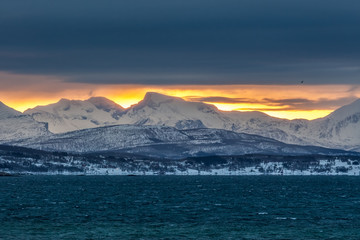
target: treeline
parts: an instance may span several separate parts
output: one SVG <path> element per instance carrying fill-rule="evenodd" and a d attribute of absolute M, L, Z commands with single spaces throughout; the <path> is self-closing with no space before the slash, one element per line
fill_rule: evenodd
<path fill-rule="evenodd" d="M 311 155 L 297 156 L 269 155 L 255 154 L 236 156 L 215 156 L 193 157 L 177 160 L 153 158 L 144 156 L 119 153 L 109 153 L 75 154 L 63 152 L 48 152 L 26 148 L 0 145 L 0 172 L 55 173 L 72 172 L 87 173 L 95 172 L 99 169 L 116 169 L 116 171 L 145 173 L 150 172 L 158 174 L 162 174 L 185 173 L 189 171 L 208 172 L 224 169 L 230 172 L 238 172 L 250 168 L 254 171 L 261 173 L 280 173 L 283 171 L 308 171 L 309 169 L 316 173 L 335 171 L 341 173 L 345 173 L 348 171 L 359 167 L 360 160 L 360 156 L 348 156 L 344 155 L 338 156 Z M 335 161 L 338 165 L 339 161 L 341 166 L 335 166 Z"/>

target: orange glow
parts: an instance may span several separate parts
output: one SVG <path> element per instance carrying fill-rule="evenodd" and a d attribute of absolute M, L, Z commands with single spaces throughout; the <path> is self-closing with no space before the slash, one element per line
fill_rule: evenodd
<path fill-rule="evenodd" d="M 268 115 L 279 118 L 292 119 L 304 119 L 311 120 L 324 117 L 330 114 L 333 110 L 306 110 L 308 111 L 300 110 L 282 110 L 282 108 L 272 106 L 268 106 L 259 104 L 231 104 L 215 103 L 211 103 L 214 105 L 219 109 L 225 111 L 260 111 L 265 113 Z M 274 110 L 262 110 L 263 108 L 272 109 Z"/>
<path fill-rule="evenodd" d="M 168 85 L 164 86 L 152 85 L 116 85 L 94 84 L 71 83 L 63 80 L 44 76 L 30 76 L 2 73 L 0 71 L 0 82 L 2 86 L 0 90 L 0 101 L 7 105 L 20 111 L 40 105 L 44 105 L 56 102 L 61 98 L 85 100 L 93 96 L 103 96 L 112 100 L 126 108 L 141 101 L 146 93 L 151 91 L 173 96 L 181 97 L 186 100 L 197 99 L 207 97 L 222 97 L 240 99 L 247 99 L 247 101 L 230 103 L 222 102 L 205 102 L 214 105 L 221 110 L 228 111 L 236 110 L 247 111 L 261 111 L 269 115 L 281 118 L 293 119 L 298 118 L 313 119 L 326 116 L 341 105 L 321 106 L 302 105 L 302 107 L 297 108 L 293 106 L 271 104 L 263 100 L 266 99 L 285 99 L 304 99 L 314 101 L 318 101 L 322 99 L 336 100 L 336 99 L 352 97 L 360 97 L 360 85 L 355 86 L 347 85 Z M 6 84 L 10 82 L 17 82 L 16 88 L 13 84 Z M 345 101 L 342 105 L 350 103 Z"/>
<path fill-rule="evenodd" d="M 290 111 L 265 111 L 263 112 L 271 116 L 279 118 L 294 119 L 304 119 L 311 120 L 324 117 L 330 114 L 333 110 L 322 110 L 302 111 L 292 111 L 288 110 Z"/>

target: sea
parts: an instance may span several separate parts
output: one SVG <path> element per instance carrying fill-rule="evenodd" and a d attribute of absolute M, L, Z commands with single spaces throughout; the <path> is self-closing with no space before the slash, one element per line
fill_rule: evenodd
<path fill-rule="evenodd" d="M 0 177 L 0 239 L 135 239 L 286 239 L 360 239 L 360 177 L 340 176 L 19 176 L 19 177 Z"/>

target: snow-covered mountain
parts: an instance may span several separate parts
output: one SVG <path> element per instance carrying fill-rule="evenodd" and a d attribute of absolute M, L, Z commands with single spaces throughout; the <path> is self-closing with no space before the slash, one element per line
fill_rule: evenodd
<path fill-rule="evenodd" d="M 309 121 L 304 119 L 290 120 L 275 118 L 259 112 L 227 112 L 218 110 L 215 106 L 198 102 L 189 102 L 177 97 L 166 96 L 158 93 L 149 92 L 141 102 L 125 110 L 118 105 L 104 98 L 92 98 L 85 101 L 61 100 L 57 103 L 28 110 L 24 113 L 31 114 L 37 121 L 48 123 L 50 132 L 61 133 L 82 129 L 121 124 L 148 125 L 157 125 L 175 127 L 179 129 L 213 128 L 229 130 L 241 133 L 254 134 L 275 139 L 289 144 L 312 145 L 350 150 L 360 151 L 360 100 L 338 109 L 325 118 Z"/>
<path fill-rule="evenodd" d="M 201 127 L 226 129 L 231 120 L 224 112 L 219 111 L 215 106 L 198 102 L 189 102 L 177 97 L 173 97 L 160 94 L 158 93 L 150 92 L 147 93 L 142 101 L 126 110 L 123 116 L 119 119 L 119 123 L 124 124 L 149 125 L 156 125 L 171 126 L 180 129 L 202 128 Z"/>
<path fill-rule="evenodd" d="M 310 121 L 302 119 L 290 120 L 273 118 L 269 117 L 265 118 L 253 118 L 249 120 L 244 119 L 241 114 L 235 113 L 234 124 L 235 128 L 232 130 L 239 132 L 244 132 L 269 137 L 287 143 L 306 145 L 312 145 L 333 148 L 338 148 L 347 150 L 360 151 L 360 99 L 352 103 L 338 109 L 326 117 Z"/>
<path fill-rule="evenodd" d="M 283 143 L 272 139 L 259 136 L 240 133 L 219 129 L 212 129 L 208 128 L 198 129 L 179 130 L 173 127 L 159 126 L 116 125 L 112 126 L 88 129 L 61 134 L 57 134 L 47 137 L 42 137 L 18 144 L 18 145 L 41 150 L 54 151 L 60 151 L 84 153 L 99 152 L 113 152 L 143 155 L 153 157 L 177 159 L 192 156 L 231 155 L 240 155 L 254 153 L 283 155 L 331 154 L 343 154 L 346 152 L 339 150 L 335 150 L 318 147 L 293 145 Z"/>
<path fill-rule="evenodd" d="M 32 109 L 29 109 L 23 113 L 30 115 L 39 122 L 43 122 L 48 123 L 49 130 L 54 133 L 60 133 L 96 127 L 116 124 L 124 110 L 121 106 L 110 100 L 102 97 L 94 97 L 84 101 L 63 99 L 62 98 L 59 102 L 45 106 L 38 106 Z"/>
<path fill-rule="evenodd" d="M 6 143 L 16 142 L 20 140 L 36 137 L 50 135 L 51 133 L 47 129 L 47 123 L 40 123 L 36 121 L 30 116 L 17 111 L 11 108 L 0 102 L 0 143 L 8 142 Z"/>
<path fill-rule="evenodd" d="M 16 110 L 11 108 L 7 106 L 1 102 L 0 103 L 0 120 L 8 118 L 15 117 L 21 115 L 21 112 L 16 111 Z"/>
<path fill-rule="evenodd" d="M 309 124 L 308 130 L 308 135 L 312 136 L 316 139 L 318 144 L 321 144 L 321 142 L 329 142 L 329 147 L 338 147 L 340 146 L 344 149 L 352 150 L 356 151 L 360 151 L 360 98 L 354 102 L 348 105 L 342 107 L 338 109 L 329 115 L 323 118 L 312 121 Z"/>
<path fill-rule="evenodd" d="M 155 93 L 147 93 L 143 101 L 126 110 L 118 122 L 122 124 L 157 125 L 162 125 L 175 127 L 179 129 L 187 129 L 203 127 L 224 129 L 239 132 L 258 135 L 275 139 L 287 143 L 305 145 L 313 145 L 350 150 L 360 150 L 360 99 L 351 104 L 338 109 L 328 116 L 324 118 L 311 121 L 302 119 L 290 120 L 275 118 L 259 112 L 241 112 L 237 111 L 229 112 L 220 111 L 215 106 L 197 102 L 188 102 L 180 98 L 172 97 Z"/>

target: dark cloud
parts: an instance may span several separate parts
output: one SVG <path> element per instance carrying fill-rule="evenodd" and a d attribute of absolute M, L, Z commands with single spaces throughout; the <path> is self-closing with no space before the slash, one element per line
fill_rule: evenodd
<path fill-rule="evenodd" d="M 346 97 L 335 99 L 330 99 L 322 98 L 318 100 L 300 99 L 302 98 L 296 99 L 263 99 L 263 103 L 269 106 L 274 106 L 281 107 L 281 110 L 301 110 L 324 109 L 335 109 L 339 107 L 343 106 L 358 99 L 358 98 L 354 96 L 352 97 Z"/>
<path fill-rule="evenodd" d="M 294 106 L 292 107 L 298 106 L 302 106 L 311 104 L 314 105 L 315 103 L 315 101 L 307 99 L 300 98 L 292 99 L 278 99 L 264 98 L 262 102 L 268 104 L 266 105 L 277 106 Z M 323 99 L 320 101 L 327 101 L 329 100 Z"/>
<path fill-rule="evenodd" d="M 97 83 L 174 84 L 298 84 L 301 80 L 308 84 L 320 84 L 339 83 L 358 84 L 360 77 L 360 16 L 358 12 L 360 2 L 353 0 L 337 1 L 333 0 L 303 1 L 276 0 L 272 1 L 256 0 L 235 1 L 195 0 L 191 1 L 139 0 L 108 1 L 92 0 L 65 0 L 59 1 L 37 0 L 2 0 L 0 11 L 0 71 L 9 71 L 19 73 L 50 74 L 66 77 L 67 81 Z"/>
<path fill-rule="evenodd" d="M 243 98 L 233 98 L 216 96 L 208 97 L 203 97 L 189 96 L 185 98 L 191 101 L 205 102 L 214 103 L 258 103 L 263 102 L 255 99 Z"/>
<path fill-rule="evenodd" d="M 280 111 L 297 110 L 330 109 L 334 109 L 338 108 L 358 99 L 358 98 L 354 96 L 346 97 L 335 99 L 330 99 L 322 98 L 318 100 L 312 100 L 303 98 L 285 99 L 278 99 L 266 98 L 260 99 L 240 98 L 218 97 L 220 96 L 202 97 L 190 96 L 185 98 L 191 101 L 205 102 L 208 103 L 227 103 L 234 104 L 239 103 L 258 104 L 262 104 L 270 107 L 268 108 L 242 108 L 236 110 L 247 110 L 270 111 Z M 279 107 L 275 109 L 273 107 Z"/>
<path fill-rule="evenodd" d="M 360 86 L 358 85 L 354 85 L 350 87 L 347 92 L 349 93 L 353 93 L 358 91 L 360 88 Z"/>

